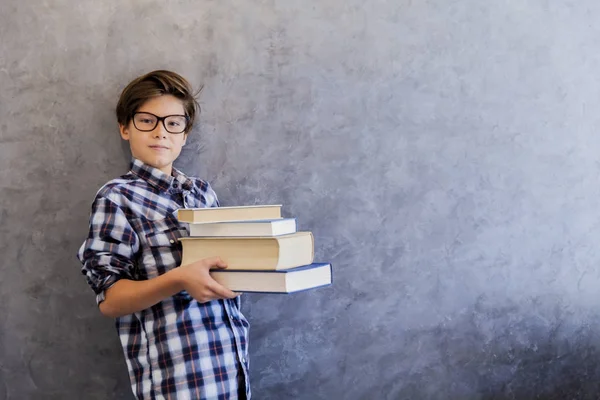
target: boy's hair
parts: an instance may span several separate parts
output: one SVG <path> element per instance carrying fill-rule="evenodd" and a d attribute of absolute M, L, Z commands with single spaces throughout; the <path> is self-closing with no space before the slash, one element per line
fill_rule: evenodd
<path fill-rule="evenodd" d="M 117 119 L 118 123 L 125 126 L 129 124 L 135 112 L 149 99 L 163 95 L 172 95 L 182 101 L 186 116 L 189 118 L 185 133 L 189 133 L 193 126 L 196 115 L 200 113 L 200 106 L 195 98 L 202 88 L 194 96 L 190 83 L 180 75 L 174 72 L 165 70 L 156 70 L 141 76 L 130 82 L 121 95 L 116 108 Z"/>

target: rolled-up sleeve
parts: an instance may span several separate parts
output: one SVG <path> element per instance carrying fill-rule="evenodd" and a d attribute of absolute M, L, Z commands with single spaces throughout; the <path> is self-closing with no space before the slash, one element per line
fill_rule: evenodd
<path fill-rule="evenodd" d="M 139 248 L 139 241 L 136 234 L 122 209 L 109 199 L 102 197 L 97 197 L 92 206 L 89 231 L 87 238 L 80 248 L 77 256 L 83 265 L 82 272 L 86 277 L 88 283 L 96 294 L 96 300 L 99 305 L 105 298 L 105 291 L 120 279 L 134 279 L 134 261 Z"/>

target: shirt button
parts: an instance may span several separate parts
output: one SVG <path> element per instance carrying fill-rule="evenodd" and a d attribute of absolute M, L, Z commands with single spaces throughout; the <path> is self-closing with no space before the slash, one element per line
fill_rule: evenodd
<path fill-rule="evenodd" d="M 178 183 L 174 183 L 173 186 L 174 188 L 178 188 Z"/>
<path fill-rule="evenodd" d="M 170 242 L 172 244 L 176 243 L 175 242 L 175 240 L 171 239 Z"/>
<path fill-rule="evenodd" d="M 242 362 L 245 363 L 246 363 L 246 358 L 242 358 Z"/>

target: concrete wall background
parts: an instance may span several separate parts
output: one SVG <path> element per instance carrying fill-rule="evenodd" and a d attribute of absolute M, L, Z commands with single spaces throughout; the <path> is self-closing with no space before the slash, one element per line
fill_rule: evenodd
<path fill-rule="evenodd" d="M 599 389 L 599 234 L 598 136 L 600 85 L 599 3 L 591 1 L 371 1 L 178 1 L 33 2 L 5 0 L 0 4 L 0 353 L 0 399 L 131 399 L 126 370 L 112 322 L 100 316 L 74 255 L 85 234 L 90 201 L 102 183 L 126 171 L 129 156 L 118 135 L 113 110 L 122 87 L 139 74 L 162 67 L 177 70 L 203 89 L 201 122 L 177 166 L 211 181 L 224 205 L 282 202 L 286 213 L 315 234 L 317 259 L 334 263 L 334 287 L 287 297 L 245 295 L 245 310 L 251 321 L 252 383 L 257 399 L 470 399 L 595 398 Z"/>

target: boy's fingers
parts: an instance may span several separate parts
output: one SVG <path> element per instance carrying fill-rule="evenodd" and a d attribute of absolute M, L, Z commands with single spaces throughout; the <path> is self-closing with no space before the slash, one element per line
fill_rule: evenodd
<path fill-rule="evenodd" d="M 227 268 L 227 264 L 219 257 L 214 257 L 207 260 L 211 268 L 215 267 L 220 268 L 222 269 Z"/>
<path fill-rule="evenodd" d="M 212 291 L 220 298 L 232 298 L 237 297 L 235 293 L 213 280 L 209 285 L 207 285 L 208 289 Z"/>

